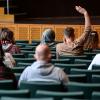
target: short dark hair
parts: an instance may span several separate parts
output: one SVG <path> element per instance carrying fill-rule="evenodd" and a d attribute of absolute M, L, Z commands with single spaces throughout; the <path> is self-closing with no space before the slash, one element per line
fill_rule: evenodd
<path fill-rule="evenodd" d="M 64 29 L 64 35 L 70 38 L 70 37 L 74 37 L 74 29 L 72 27 L 68 27 Z"/>

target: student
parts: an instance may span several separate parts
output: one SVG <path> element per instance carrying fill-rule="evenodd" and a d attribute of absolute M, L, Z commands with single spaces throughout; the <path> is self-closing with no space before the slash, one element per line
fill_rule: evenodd
<path fill-rule="evenodd" d="M 60 55 L 79 55 L 83 53 L 83 48 L 84 44 L 87 39 L 89 34 L 90 34 L 91 28 L 90 19 L 87 11 L 83 8 L 79 6 L 77 6 L 75 7 L 78 12 L 84 15 L 85 20 L 85 24 L 84 33 L 80 36 L 82 37 L 77 38 L 79 39 L 74 40 L 75 38 L 74 29 L 72 27 L 68 27 L 64 29 L 64 38 L 63 43 L 61 43 L 57 44 L 56 49 L 57 58 L 59 58 Z"/>
<path fill-rule="evenodd" d="M 96 54 L 96 55 L 93 59 L 91 63 L 88 68 L 88 70 L 92 70 L 92 66 L 95 64 L 96 65 L 100 65 L 100 54 Z"/>
<path fill-rule="evenodd" d="M 88 38 L 85 43 L 84 45 L 84 49 L 92 49 L 90 50 L 94 49 L 98 49 L 100 47 L 98 46 L 99 42 L 98 33 L 95 31 L 91 31 L 91 32 L 88 37 Z"/>
<path fill-rule="evenodd" d="M 13 80 L 13 84 L 16 89 L 17 87 L 17 82 L 15 76 L 11 70 L 10 68 L 6 67 L 4 63 L 3 64 L 4 53 L 2 49 L 1 42 L 0 40 L 0 80 L 5 80 L 6 79 Z"/>
<path fill-rule="evenodd" d="M 28 66 L 23 72 L 20 77 L 19 82 L 19 86 L 20 84 L 20 82 L 23 81 L 45 81 L 43 82 L 47 81 L 60 82 L 64 84 L 68 82 L 68 77 L 64 72 L 63 70 L 58 67 L 55 67 L 53 64 L 49 63 L 49 62 L 51 58 L 51 54 L 48 46 L 44 44 L 41 44 L 36 47 L 35 55 L 34 55 L 36 59 L 36 63 L 35 61 L 31 66 Z"/>
<path fill-rule="evenodd" d="M 7 28 L 3 28 L 0 33 L 1 43 L 2 43 L 2 47 L 5 53 L 6 52 L 11 53 L 11 54 L 20 53 L 20 49 L 15 45 L 14 34 L 12 31 Z"/>
<path fill-rule="evenodd" d="M 46 44 L 50 47 L 55 47 L 55 34 L 54 30 L 48 28 L 47 30 L 46 28 L 42 34 L 41 44 Z"/>

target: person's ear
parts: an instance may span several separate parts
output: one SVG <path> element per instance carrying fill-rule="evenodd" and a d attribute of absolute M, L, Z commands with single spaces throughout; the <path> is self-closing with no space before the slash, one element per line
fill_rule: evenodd
<path fill-rule="evenodd" d="M 35 55 L 34 53 L 33 58 L 37 59 L 36 53 Z"/>
<path fill-rule="evenodd" d="M 65 44 L 66 42 L 66 40 L 64 36 L 63 41 Z"/>
<path fill-rule="evenodd" d="M 51 59 L 51 54 L 49 54 L 47 58 L 48 63 Z"/>
<path fill-rule="evenodd" d="M 51 59 L 51 54 L 50 55 L 49 53 L 48 58 Z"/>

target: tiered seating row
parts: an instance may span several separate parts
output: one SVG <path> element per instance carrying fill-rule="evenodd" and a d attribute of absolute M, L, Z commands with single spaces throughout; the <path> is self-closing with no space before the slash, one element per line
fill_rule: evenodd
<path fill-rule="evenodd" d="M 79 56 L 67 56 L 61 57 L 58 61 L 55 56 L 53 56 L 51 62 L 57 66 L 63 69 L 68 75 L 70 82 L 64 86 L 63 88 L 61 84 L 57 83 L 53 83 L 47 82 L 48 83 L 36 82 L 23 82 L 18 89 L 19 90 L 14 89 L 13 84 L 12 86 L 12 81 L 6 81 L 6 85 L 2 82 L 0 83 L 0 96 L 9 96 L 7 97 L 2 97 L 1 100 L 78 100 L 97 100 L 95 99 L 100 100 L 97 98 L 100 98 L 100 74 L 100 70 L 95 70 L 88 71 L 87 68 L 90 63 L 91 63 L 92 55 L 93 57 L 96 53 L 100 52 L 99 48 L 98 50 L 94 50 L 92 51 L 88 50 L 84 50 L 85 52 L 83 55 Z M 33 42 L 33 44 L 28 44 L 28 42 L 24 43 L 18 43 L 18 40 L 17 42 L 17 46 L 18 44 L 21 48 L 21 54 L 14 54 L 13 56 L 15 59 L 17 63 L 16 67 L 12 68 L 13 73 L 14 72 L 18 82 L 20 76 L 22 72 L 27 66 L 32 64 L 35 60 L 36 59 L 32 58 L 34 51 L 36 47 L 39 43 L 39 40 L 38 43 Z M 56 54 L 56 48 L 52 48 L 50 52 L 54 55 Z M 99 69 L 100 67 L 100 66 L 93 65 L 95 66 Z M 63 98 L 67 98 L 67 99 L 63 99 Z M 9 97 L 13 97 L 14 98 L 11 98 Z M 4 89 L 8 89 L 6 90 L 4 90 Z M 69 97 L 71 99 L 68 99 Z M 32 47 L 33 45 L 33 49 Z M 11 90 L 7 90 L 9 89 Z"/>

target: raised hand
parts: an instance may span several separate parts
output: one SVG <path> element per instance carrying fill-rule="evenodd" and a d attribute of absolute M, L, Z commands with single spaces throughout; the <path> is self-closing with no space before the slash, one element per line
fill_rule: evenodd
<path fill-rule="evenodd" d="M 80 6 L 75 6 L 75 8 L 78 12 L 82 14 L 86 14 L 87 13 L 86 9 L 85 9 Z"/>

